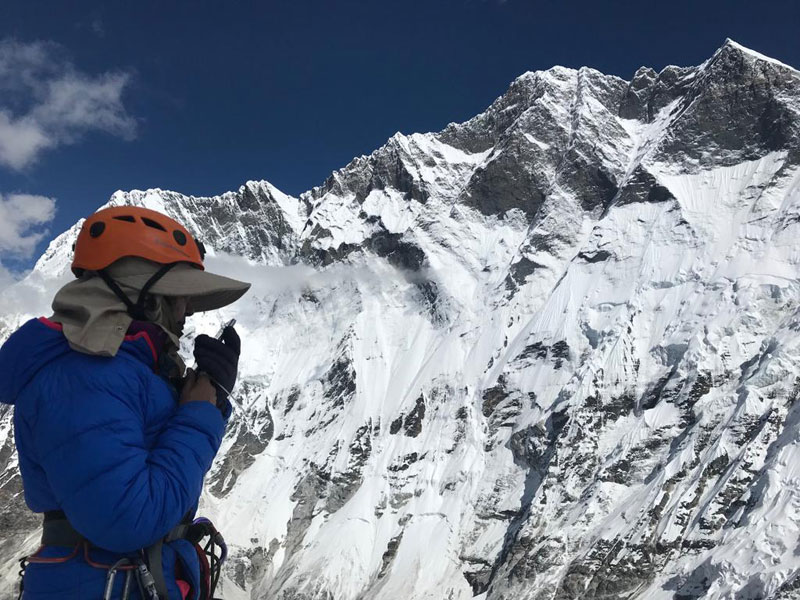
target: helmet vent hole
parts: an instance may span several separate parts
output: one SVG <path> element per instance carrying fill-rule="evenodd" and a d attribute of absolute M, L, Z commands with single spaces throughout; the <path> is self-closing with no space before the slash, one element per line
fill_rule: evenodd
<path fill-rule="evenodd" d="M 141 217 L 142 222 L 147 226 L 156 229 L 166 232 L 166 228 L 159 223 L 153 220 L 146 217 Z"/>
<path fill-rule="evenodd" d="M 183 246 L 187 243 L 187 239 L 185 234 L 182 231 L 178 230 L 174 230 L 173 232 L 173 236 L 175 240 L 179 245 Z"/>
<path fill-rule="evenodd" d="M 89 233 L 92 238 L 96 238 L 100 236 L 104 231 L 106 226 L 104 222 L 99 221 L 94 223 L 90 226 Z"/>
<path fill-rule="evenodd" d="M 127 215 L 123 215 L 121 216 L 116 216 L 112 217 L 113 219 L 126 222 L 135 223 L 135 219 L 133 216 Z"/>

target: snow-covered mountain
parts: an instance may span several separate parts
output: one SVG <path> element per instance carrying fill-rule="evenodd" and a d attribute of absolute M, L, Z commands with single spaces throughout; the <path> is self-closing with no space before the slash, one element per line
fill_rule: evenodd
<path fill-rule="evenodd" d="M 158 190 L 114 194 L 112 204 L 132 203 L 161 210 L 182 221 L 214 249 L 209 268 L 255 281 L 252 293 L 219 314 L 196 315 L 191 333 L 215 330 L 224 319 L 236 316 L 245 342 L 237 412 L 206 485 L 201 507 L 222 529 L 233 550 L 222 592 L 224 599 L 339 599 L 794 598 L 800 594 L 800 289 L 800 72 L 729 41 L 699 67 L 640 68 L 630 82 L 589 69 L 555 68 L 521 75 L 483 114 L 434 134 L 396 135 L 371 155 L 358 158 L 297 199 L 261 181 L 219 197 L 199 198 Z M 7 586 L 14 580 L 17 555 L 36 545 L 38 521 L 23 508 L 8 415 L 0 414 L 0 553 Z M 54 240 L 28 279 L 2 293 L 1 339 L 28 316 L 47 312 L 47 300 L 67 274 L 76 227 Z"/>

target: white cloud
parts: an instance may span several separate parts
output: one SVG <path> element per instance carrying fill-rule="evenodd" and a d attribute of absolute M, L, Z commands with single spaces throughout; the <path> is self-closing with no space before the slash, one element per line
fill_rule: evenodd
<path fill-rule="evenodd" d="M 35 120 L 28 118 L 14 119 L 10 114 L 0 109 L 0 163 L 18 170 L 23 168 L 34 160 L 38 153 L 48 147 L 54 145 L 54 141 Z"/>
<path fill-rule="evenodd" d="M 57 291 L 75 276 L 68 270 L 56 277 L 47 276 L 37 271 L 32 271 L 25 273 L 18 273 L 10 271 L 0 265 L 0 304 L 3 308 L 3 314 L 0 318 L 0 335 L 2 334 L 3 324 L 3 317 L 19 317 L 15 320 L 19 325 L 28 317 L 51 314 L 49 310 L 52 299 Z"/>
<path fill-rule="evenodd" d="M 41 228 L 54 219 L 55 213 L 55 200 L 47 197 L 25 194 L 10 194 L 6 196 L 0 195 L 0 258 L 12 255 L 30 259 L 37 245 L 48 232 Z"/>
<path fill-rule="evenodd" d="M 2 291 L 6 290 L 13 284 L 17 282 L 17 277 L 6 268 L 0 262 L 0 295 L 2 295 Z"/>
<path fill-rule="evenodd" d="M 101 131 L 131 140 L 136 134 L 136 121 L 125 108 L 122 96 L 131 79 L 128 73 L 109 73 L 93 76 L 81 72 L 67 59 L 59 46 L 43 42 L 23 43 L 10 39 L 0 40 L 0 164 L 15 170 L 20 170 L 34 163 L 43 150 L 78 141 L 88 131 Z"/>

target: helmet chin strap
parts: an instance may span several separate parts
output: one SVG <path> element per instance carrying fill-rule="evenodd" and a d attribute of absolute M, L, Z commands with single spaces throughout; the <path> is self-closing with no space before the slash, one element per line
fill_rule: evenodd
<path fill-rule="evenodd" d="M 154 284 L 160 280 L 166 273 L 178 263 L 163 264 L 162 267 L 148 279 L 140 291 L 137 301 L 134 303 L 123 291 L 108 273 L 105 269 L 97 271 L 98 274 L 119 299 L 126 305 L 128 314 L 135 320 L 147 321 L 145 302 L 147 295 Z"/>

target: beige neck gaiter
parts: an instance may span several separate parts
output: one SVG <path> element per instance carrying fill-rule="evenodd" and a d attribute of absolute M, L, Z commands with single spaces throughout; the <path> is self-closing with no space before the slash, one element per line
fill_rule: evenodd
<path fill-rule="evenodd" d="M 85 277 L 68 283 L 57 292 L 52 304 L 54 313 L 51 319 L 62 324 L 64 334 L 73 349 L 85 354 L 115 357 L 133 319 L 128 315 L 126 306 L 100 277 Z M 146 311 L 148 321 L 158 325 L 167 335 L 166 347 L 159 350 L 169 354 L 176 366 L 176 372 L 168 375 L 177 376 L 183 375 L 184 365 L 177 352 L 179 347 L 178 326 L 173 316 L 173 312 L 168 300 L 161 296 L 152 296 Z M 134 301 L 138 298 L 138 291 L 121 286 L 124 292 Z"/>

